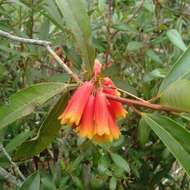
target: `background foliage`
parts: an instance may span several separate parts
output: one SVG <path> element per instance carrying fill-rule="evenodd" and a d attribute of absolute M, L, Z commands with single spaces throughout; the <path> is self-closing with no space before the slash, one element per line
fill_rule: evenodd
<path fill-rule="evenodd" d="M 45 48 L 13 42 L 0 36 L 0 141 L 16 163 L 26 178 L 21 187 L 17 187 L 7 182 L 4 177 L 0 175 L 0 189 L 33 189 L 37 190 L 72 189 L 105 189 L 116 190 L 129 189 L 133 190 L 166 189 L 190 189 L 189 177 L 190 171 L 190 146 L 189 122 L 190 118 L 188 114 L 172 115 L 165 113 L 159 114 L 147 109 L 142 118 L 130 109 L 127 119 L 120 121 L 122 135 L 119 140 L 109 144 L 97 144 L 80 138 L 67 126 L 61 127 L 56 118 L 63 110 L 73 86 L 71 79 L 48 53 Z M 190 4 L 188 0 L 146 0 L 142 1 L 128 0 L 16 0 L 0 0 L 0 29 L 22 37 L 46 40 L 50 41 L 58 55 L 64 60 L 71 69 L 82 76 L 89 77 L 87 70 L 91 72 L 93 60 L 96 54 L 103 64 L 104 74 L 110 76 L 119 87 L 133 94 L 148 100 L 156 96 L 161 96 L 161 104 L 167 105 L 190 112 L 190 85 L 189 81 L 190 67 L 190 51 L 188 47 L 190 40 Z M 5 169 L 14 175 L 18 177 L 17 173 L 1 150 L 0 155 L 0 167 Z M 67 87 L 65 83 L 71 83 Z"/>

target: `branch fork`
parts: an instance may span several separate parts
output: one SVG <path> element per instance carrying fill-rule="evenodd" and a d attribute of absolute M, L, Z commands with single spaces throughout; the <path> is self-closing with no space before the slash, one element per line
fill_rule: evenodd
<path fill-rule="evenodd" d="M 51 42 L 47 41 L 32 39 L 24 38 L 16 36 L 4 31 L 0 30 L 0 36 L 7 38 L 11 40 L 23 43 L 29 44 L 42 46 L 46 48 L 47 50 L 55 59 L 63 68 L 78 84 L 82 84 L 83 82 L 79 77 L 79 76 L 72 71 L 63 61 L 55 52 L 51 47 Z M 143 107 L 155 110 L 168 112 L 173 113 L 185 112 L 183 111 L 185 110 L 180 110 L 172 108 L 173 107 L 168 107 L 157 104 L 154 104 L 149 101 L 144 100 L 133 95 L 132 97 L 136 99 L 134 99 L 124 98 L 111 95 L 106 95 L 108 98 L 122 103 L 123 104 L 128 104 L 129 107 L 133 107 L 137 106 L 139 107 Z M 141 4 L 139 7 L 141 8 L 143 4 L 144 1 L 143 0 Z M 126 93 L 131 96 L 131 94 L 127 92 L 124 93 Z M 122 89 L 118 89 L 123 92 L 124 92 Z"/>

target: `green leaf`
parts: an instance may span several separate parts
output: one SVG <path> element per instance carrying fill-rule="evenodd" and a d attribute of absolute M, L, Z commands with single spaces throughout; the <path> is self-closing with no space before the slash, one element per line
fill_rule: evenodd
<path fill-rule="evenodd" d="M 115 153 L 110 153 L 112 159 L 115 164 L 115 165 L 124 170 L 128 173 L 130 172 L 130 168 L 128 162 L 123 158 L 119 155 Z"/>
<path fill-rule="evenodd" d="M 144 8 L 149 11 L 149 12 L 154 13 L 155 9 L 155 6 L 152 0 L 145 0 L 144 4 Z"/>
<path fill-rule="evenodd" d="M 14 150 L 23 143 L 30 137 L 33 135 L 33 131 L 25 131 L 21 133 L 14 137 L 5 147 L 5 148 L 7 152 L 12 152 Z"/>
<path fill-rule="evenodd" d="M 98 5 L 99 11 L 103 13 L 105 11 L 106 7 L 106 0 L 98 0 Z"/>
<path fill-rule="evenodd" d="M 145 75 L 143 79 L 145 82 L 149 82 L 155 79 L 165 78 L 164 77 L 166 76 L 165 71 L 164 69 L 154 69 L 154 70 Z"/>
<path fill-rule="evenodd" d="M 185 80 L 179 80 L 174 83 L 171 85 L 165 90 L 161 93 L 160 98 L 161 104 L 164 105 L 168 106 L 181 110 L 185 111 L 190 112 L 190 81 L 183 79 Z"/>
<path fill-rule="evenodd" d="M 62 16 L 59 11 L 56 5 L 56 2 L 51 0 L 47 0 L 45 4 L 44 3 L 44 8 L 45 12 L 43 13 L 44 15 L 45 16 L 51 20 L 52 22 L 53 23 L 59 28 L 63 31 L 64 31 L 64 23 L 62 17 Z"/>
<path fill-rule="evenodd" d="M 143 47 L 143 43 L 136 41 L 132 41 L 128 43 L 127 48 L 128 51 L 133 51 L 138 50 Z"/>
<path fill-rule="evenodd" d="M 80 178 L 76 176 L 72 176 L 72 179 L 77 188 L 78 189 L 83 190 L 84 188 L 84 187 Z"/>
<path fill-rule="evenodd" d="M 169 85 L 178 80 L 187 78 L 190 73 L 190 47 L 186 49 L 186 50 L 182 55 L 176 62 L 166 77 L 161 84 L 159 91 L 159 93 L 160 93 L 169 86 Z"/>
<path fill-rule="evenodd" d="M 35 173 L 29 176 L 25 181 L 21 187 L 20 190 L 40 190 L 40 176 L 38 172 L 36 173 Z"/>
<path fill-rule="evenodd" d="M 109 190 L 115 190 L 117 186 L 117 179 L 116 178 L 112 176 L 110 179 L 109 184 Z"/>
<path fill-rule="evenodd" d="M 18 160 L 23 160 L 31 157 L 35 155 L 37 155 L 41 152 L 53 141 L 56 136 L 58 132 L 61 127 L 60 123 L 57 118 L 63 112 L 64 108 L 66 105 L 69 97 L 68 93 L 65 93 L 58 101 L 51 111 L 50 112 L 44 121 L 39 130 L 37 137 L 27 142 L 26 142 L 20 146 L 15 155 L 15 158 Z"/>
<path fill-rule="evenodd" d="M 180 117 L 181 117 L 189 121 L 190 121 L 190 114 L 188 113 L 180 113 Z"/>
<path fill-rule="evenodd" d="M 51 83 L 40 83 L 21 90 L 10 97 L 9 101 L 7 104 L 0 107 L 0 129 L 23 117 L 30 114 L 31 113 L 35 110 L 35 108 L 41 105 L 47 101 L 49 99 L 62 92 L 69 87 L 63 83 L 49 82 Z"/>
<path fill-rule="evenodd" d="M 6 76 L 7 72 L 6 68 L 2 65 L 0 63 L 0 80 L 5 74 Z"/>
<path fill-rule="evenodd" d="M 119 31 L 129 31 L 132 29 L 126 24 L 121 23 L 119 24 L 113 24 L 112 27 L 113 28 Z"/>
<path fill-rule="evenodd" d="M 155 62 L 160 64 L 161 62 L 162 64 L 162 61 L 158 55 L 151 49 L 149 49 L 146 53 L 146 54 L 149 58 Z"/>
<path fill-rule="evenodd" d="M 143 117 L 142 117 L 149 126 L 162 141 L 166 146 L 168 149 L 179 162 L 181 165 L 186 171 L 189 176 L 190 174 L 190 132 L 170 118 L 159 115 L 148 114 L 144 114 Z"/>
<path fill-rule="evenodd" d="M 142 119 L 141 119 L 139 123 L 138 130 L 138 137 L 140 144 L 144 146 L 148 141 L 150 133 L 150 129 L 146 122 Z"/>
<path fill-rule="evenodd" d="M 186 46 L 185 43 L 184 43 L 182 38 L 180 34 L 177 30 L 173 29 L 167 31 L 167 35 L 169 39 L 175 46 L 184 51 L 186 50 Z"/>
<path fill-rule="evenodd" d="M 56 186 L 55 185 L 49 177 L 42 177 L 41 180 L 42 186 L 43 188 L 41 189 L 46 190 L 56 190 Z"/>
<path fill-rule="evenodd" d="M 89 73 L 91 76 L 95 57 L 95 51 L 93 47 L 92 46 L 92 42 L 90 24 L 89 17 L 88 17 L 86 8 L 83 0 L 56 0 L 56 2 L 62 14 L 64 15 L 65 21 L 67 25 L 71 30 L 76 40 L 79 51 Z"/>

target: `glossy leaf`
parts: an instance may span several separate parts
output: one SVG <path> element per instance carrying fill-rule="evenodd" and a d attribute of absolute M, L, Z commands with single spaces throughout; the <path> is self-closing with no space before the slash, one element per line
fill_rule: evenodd
<path fill-rule="evenodd" d="M 117 179 L 116 178 L 112 176 L 110 179 L 109 184 L 109 190 L 115 190 L 117 186 Z"/>
<path fill-rule="evenodd" d="M 188 113 L 180 113 L 180 117 L 181 117 L 189 121 L 190 121 L 190 114 Z"/>
<path fill-rule="evenodd" d="M 13 151 L 14 150 L 23 143 L 30 137 L 33 135 L 33 131 L 25 131 L 21 133 L 14 137 L 5 147 L 6 151 L 9 152 Z"/>
<path fill-rule="evenodd" d="M 123 158 L 119 155 L 115 153 L 110 153 L 112 159 L 115 164 L 115 165 L 124 170 L 128 173 L 130 172 L 130 168 L 128 162 Z"/>
<path fill-rule="evenodd" d="M 182 38 L 180 34 L 177 30 L 173 29 L 167 31 L 167 35 L 170 41 L 177 47 L 184 51 L 186 50 L 186 46 L 185 43 L 184 43 Z"/>
<path fill-rule="evenodd" d="M 151 49 L 149 49 L 146 53 L 146 54 L 150 59 L 159 64 L 163 63 L 162 62 L 162 61 L 157 53 Z"/>
<path fill-rule="evenodd" d="M 133 51 L 138 50 L 143 47 L 143 43 L 136 41 L 132 41 L 128 43 L 127 48 L 128 51 Z"/>
<path fill-rule="evenodd" d="M 47 0 L 45 4 L 44 5 L 44 9 L 45 11 L 43 12 L 44 16 L 45 16 L 51 20 L 52 22 L 53 23 L 59 28 L 63 31 L 64 31 L 64 23 L 62 17 L 62 16 L 59 11 L 56 5 L 56 2 L 51 0 Z"/>
<path fill-rule="evenodd" d="M 139 123 L 138 130 L 138 137 L 140 144 L 144 146 L 148 141 L 150 133 L 150 129 L 146 122 L 142 119 L 141 119 Z"/>
<path fill-rule="evenodd" d="M 161 93 L 161 98 L 160 96 L 161 104 L 164 105 L 169 106 L 178 109 L 183 110 L 189 112 L 190 112 L 190 81 L 183 79 L 185 80 L 179 80 L 174 83 L 171 85 L 165 90 Z"/>
<path fill-rule="evenodd" d="M 91 75 L 95 57 L 95 51 L 91 43 L 91 33 L 89 17 L 88 17 L 86 8 L 83 0 L 56 0 L 57 5 L 59 8 L 65 19 L 65 21 L 67 25 L 70 29 L 76 40 L 79 51 L 85 64 L 88 71 Z"/>
<path fill-rule="evenodd" d="M 145 75 L 143 79 L 145 82 L 149 82 L 155 79 L 158 79 L 166 77 L 165 76 L 165 70 L 161 69 L 154 69 L 154 70 Z"/>
<path fill-rule="evenodd" d="M 63 111 L 65 106 L 66 106 L 68 99 L 69 96 L 68 93 L 65 93 L 58 101 L 46 118 L 40 128 L 37 136 L 33 139 L 27 142 L 26 142 L 20 146 L 15 155 L 16 159 L 21 160 L 29 158 L 40 153 L 53 141 L 56 136 L 58 132 L 61 127 L 60 123 L 57 118 Z"/>
<path fill-rule="evenodd" d="M 0 129 L 1 129 L 11 123 L 31 113 L 35 110 L 35 108 L 41 105 L 47 101 L 47 100 L 64 91 L 68 86 L 63 83 L 49 82 L 51 83 L 42 83 L 36 84 L 27 88 L 23 89 L 19 91 L 15 94 L 10 97 L 9 102 L 5 105 L 0 107 Z"/>
<path fill-rule="evenodd" d="M 161 84 L 159 91 L 159 93 L 160 93 L 170 85 L 176 81 L 179 80 L 187 78 L 190 74 L 190 47 L 186 49 L 186 50 L 182 55 L 176 62 Z"/>
<path fill-rule="evenodd" d="M 38 172 L 36 173 L 35 173 L 29 176 L 25 181 L 21 187 L 20 190 L 40 190 L 40 176 Z"/>
<path fill-rule="evenodd" d="M 166 146 L 168 149 L 179 162 L 181 165 L 186 171 L 189 176 L 190 174 L 190 132 L 170 118 L 159 115 L 148 114 L 144 114 L 143 117 L 142 117 L 149 126 L 162 141 Z"/>

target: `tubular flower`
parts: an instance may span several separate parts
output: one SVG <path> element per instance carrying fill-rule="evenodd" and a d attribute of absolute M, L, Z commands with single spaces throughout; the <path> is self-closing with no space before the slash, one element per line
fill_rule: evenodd
<path fill-rule="evenodd" d="M 90 95 L 89 99 L 81 119 L 81 121 L 79 125 L 78 131 L 81 137 L 89 137 L 87 138 L 92 139 L 94 131 L 94 111 L 95 97 L 92 95 Z"/>
<path fill-rule="evenodd" d="M 93 71 L 95 77 L 97 77 L 101 72 L 102 65 L 98 59 L 95 59 L 95 61 Z"/>
<path fill-rule="evenodd" d="M 94 137 L 95 141 L 100 143 L 102 142 L 113 141 L 113 139 L 119 139 L 120 133 L 120 131 L 114 119 L 114 118 L 110 112 L 108 115 L 108 121 L 110 133 L 109 135 L 105 134 L 101 135 L 96 134 Z"/>
<path fill-rule="evenodd" d="M 120 102 L 117 102 L 113 100 L 109 100 L 109 104 L 108 105 L 113 112 L 116 118 L 125 117 L 127 113 L 127 111 L 125 110 Z M 104 89 L 104 93 L 112 95 L 119 96 L 119 92 L 117 91 L 116 87 L 113 82 L 109 77 L 104 77 L 103 81 Z"/>
<path fill-rule="evenodd" d="M 102 90 L 98 90 L 96 93 L 95 104 L 95 108 L 94 117 L 95 121 L 94 134 L 103 135 L 110 135 L 109 125 L 108 120 L 108 113 L 107 100 L 103 92 L 100 91 Z"/>
<path fill-rule="evenodd" d="M 60 115 L 58 119 L 61 121 L 61 124 L 68 124 L 72 125 L 73 124 L 78 125 L 81 119 L 83 112 L 88 101 L 89 97 L 92 92 L 93 88 L 93 86 L 92 82 L 88 81 L 81 86 L 77 89 L 71 98 L 64 112 Z"/>
<path fill-rule="evenodd" d="M 94 69 L 94 75 L 91 81 L 87 81 L 82 84 L 74 93 L 71 98 L 63 113 L 58 118 L 62 124 L 67 124 L 75 127 L 76 131 L 81 137 L 85 137 L 93 140 L 97 142 L 109 142 L 119 138 L 120 134 L 119 126 L 117 126 L 116 119 L 119 117 L 123 117 L 126 115 L 127 111 L 123 108 L 122 104 L 116 101 L 107 98 L 106 94 L 114 95 L 115 96 L 119 96 L 119 92 L 118 92 L 116 87 L 111 79 L 107 77 L 102 78 L 98 77 L 101 72 L 101 63 L 97 60 L 95 60 Z"/>

